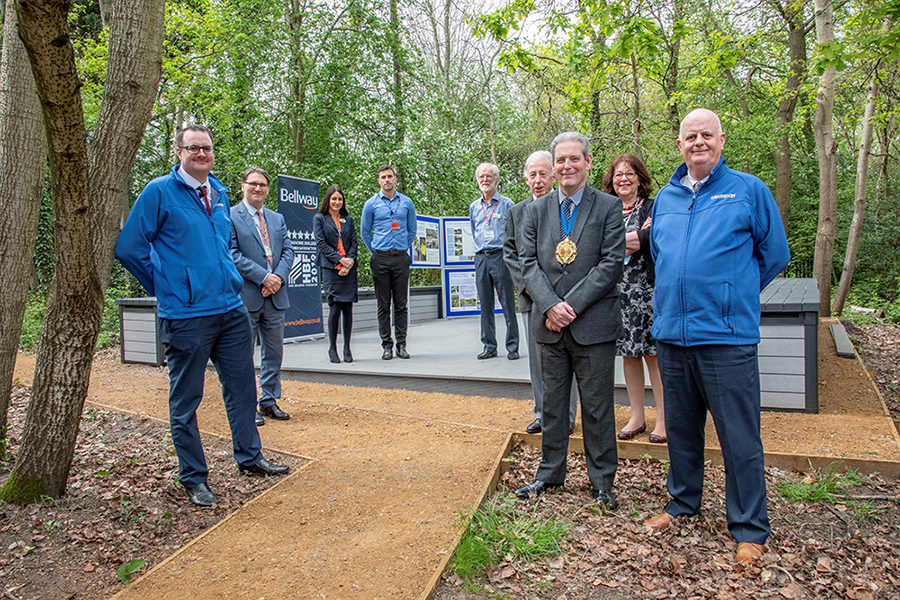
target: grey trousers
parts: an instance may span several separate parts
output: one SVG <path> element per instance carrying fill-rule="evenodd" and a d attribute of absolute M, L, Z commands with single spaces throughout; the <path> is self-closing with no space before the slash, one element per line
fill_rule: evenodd
<path fill-rule="evenodd" d="M 530 376 L 535 400 L 534 409 L 534 418 L 540 420 L 542 416 L 544 394 L 543 389 L 540 349 L 531 331 L 531 311 L 522 312 L 529 362 Z M 570 423 L 574 423 L 576 419 L 578 402 L 579 398 L 577 384 L 573 377 L 570 398 L 569 417 Z"/>

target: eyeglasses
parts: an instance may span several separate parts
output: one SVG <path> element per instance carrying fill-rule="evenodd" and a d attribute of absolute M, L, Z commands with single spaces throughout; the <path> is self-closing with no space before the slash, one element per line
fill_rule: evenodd
<path fill-rule="evenodd" d="M 189 146 L 180 146 L 180 148 L 186 150 L 189 154 L 193 155 L 198 154 L 202 150 L 206 154 L 212 154 L 214 151 L 213 146 L 209 145 L 202 146 L 193 145 Z"/>
<path fill-rule="evenodd" d="M 269 187 L 268 183 L 253 182 L 243 181 L 242 183 L 249 186 L 260 189 L 264 189 Z"/>
<path fill-rule="evenodd" d="M 613 179 L 617 179 L 626 178 L 631 179 L 635 177 L 637 173 L 630 171 L 628 172 L 617 172 L 613 174 Z"/>

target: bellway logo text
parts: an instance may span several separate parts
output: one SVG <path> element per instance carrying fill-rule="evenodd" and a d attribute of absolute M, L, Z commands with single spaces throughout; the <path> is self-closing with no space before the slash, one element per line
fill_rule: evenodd
<path fill-rule="evenodd" d="M 318 202 L 316 197 L 311 195 L 305 195 L 296 190 L 280 189 L 280 201 L 284 202 L 300 204 L 306 207 L 314 208 L 318 208 Z"/>

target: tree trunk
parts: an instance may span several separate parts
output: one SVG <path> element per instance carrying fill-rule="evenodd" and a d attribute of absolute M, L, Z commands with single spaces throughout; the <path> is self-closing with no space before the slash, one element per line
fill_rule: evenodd
<path fill-rule="evenodd" d="M 790 65 L 785 85 L 785 91 L 777 109 L 774 127 L 775 131 L 776 145 L 773 157 L 776 172 L 775 191 L 774 195 L 782 220 L 785 231 L 788 231 L 791 207 L 792 179 L 792 161 L 790 141 L 790 127 L 798 99 L 799 89 L 806 72 L 806 38 L 801 5 L 788 4 L 783 7 L 777 0 L 773 0 L 777 10 L 786 22 L 788 29 L 788 38 Z"/>
<path fill-rule="evenodd" d="M 830 316 L 833 251 L 836 225 L 837 201 L 837 176 L 836 153 L 837 148 L 833 135 L 833 115 L 835 67 L 827 67 L 821 77 L 817 96 L 814 127 L 820 179 L 819 191 L 820 201 L 814 260 L 814 276 L 818 281 L 821 298 L 821 316 Z M 834 41 L 832 0 L 815 0 L 815 13 L 817 41 L 820 45 Z"/>
<path fill-rule="evenodd" d="M 161 70 L 164 0 L 113 0 L 109 5 L 110 33 L 109 59 L 103 99 L 88 156 L 80 90 L 67 23 L 69 2 L 17 3 L 20 33 L 28 53 L 41 102 L 50 151 L 51 187 L 54 203 L 56 270 L 49 292 L 41 335 L 31 401 L 28 407 L 20 450 L 13 470 L 0 492 L 0 499 L 16 502 L 31 502 L 45 495 L 57 498 L 64 494 L 90 375 L 91 362 L 101 320 L 104 299 L 127 179 L 152 109 Z"/>
<path fill-rule="evenodd" d="M 402 67 L 400 33 L 400 24 L 397 0 L 390 0 L 390 49 L 392 60 L 395 133 L 394 146 L 397 150 L 402 149 L 405 136 L 405 122 L 403 106 Z M 401 187 L 405 189 L 404 179 L 401 179 Z"/>
<path fill-rule="evenodd" d="M 866 107 L 862 123 L 861 139 L 858 160 L 855 194 L 854 213 L 850 228 L 843 269 L 832 307 L 832 314 L 840 316 L 842 312 L 851 284 L 858 253 L 859 241 L 864 220 L 866 204 L 866 195 L 868 168 L 873 136 L 873 120 L 879 88 L 877 78 L 873 76 L 873 80 L 869 87 Z"/>
<path fill-rule="evenodd" d="M 640 92 L 640 80 L 637 62 L 634 52 L 631 53 L 632 81 L 634 99 L 632 117 L 632 143 L 633 149 L 632 153 L 643 162 L 641 143 L 641 115 Z"/>
<path fill-rule="evenodd" d="M 290 103 L 290 115 L 292 135 L 293 165 L 299 174 L 302 170 L 304 159 L 304 131 L 301 121 L 301 117 L 304 113 L 305 97 L 305 87 L 301 85 L 301 80 L 306 79 L 303 75 L 303 52 L 301 40 L 301 32 L 303 20 L 303 13 L 300 7 L 299 0 L 289 0 L 288 24 L 291 52 L 289 81 L 291 105 Z"/>
<path fill-rule="evenodd" d="M 3 25 L 3 44 L 0 56 L 0 197 L 5 202 L 0 214 L 0 456 L 5 456 L 7 417 L 13 375 L 28 289 L 33 269 L 32 260 L 40 207 L 47 152 L 41 117 L 41 110 L 27 54 L 18 35 L 14 0 L 6 0 L 6 19 Z"/>

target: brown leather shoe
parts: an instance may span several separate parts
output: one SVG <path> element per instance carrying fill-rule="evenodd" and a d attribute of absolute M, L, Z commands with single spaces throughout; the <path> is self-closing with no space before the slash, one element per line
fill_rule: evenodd
<path fill-rule="evenodd" d="M 664 512 L 643 522 L 644 526 L 652 530 L 662 530 L 668 528 L 671 523 L 675 518 L 668 513 Z"/>
<path fill-rule="evenodd" d="M 741 542 L 738 545 L 735 557 L 735 561 L 739 564 L 746 565 L 751 565 L 756 560 L 760 559 L 762 555 L 767 552 L 767 546 L 748 542 Z"/>

